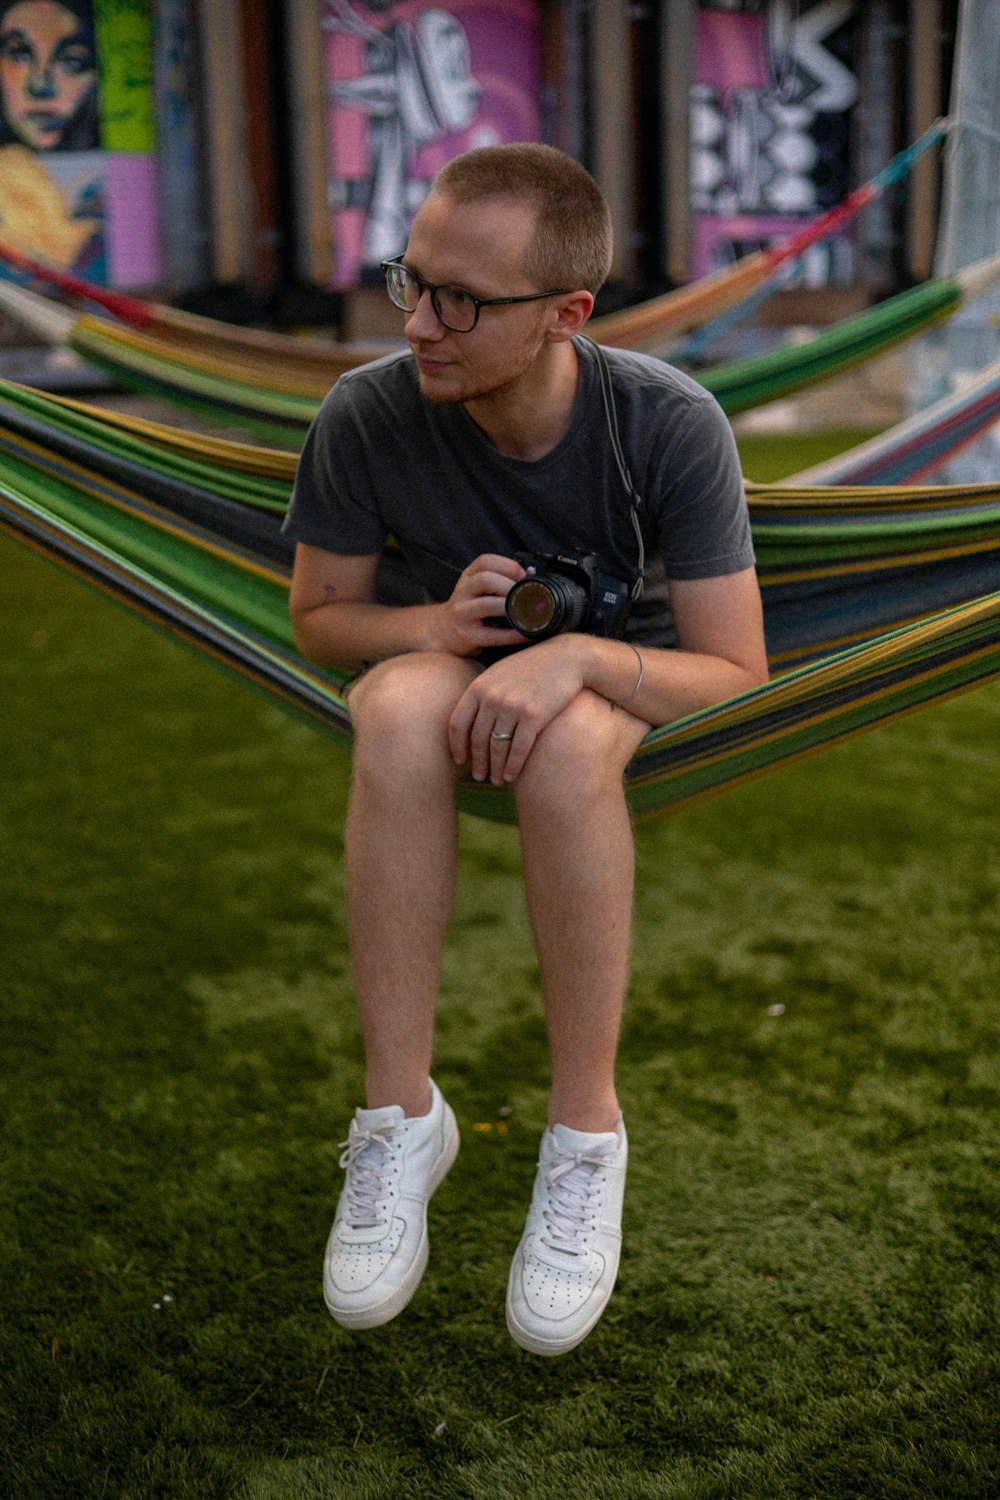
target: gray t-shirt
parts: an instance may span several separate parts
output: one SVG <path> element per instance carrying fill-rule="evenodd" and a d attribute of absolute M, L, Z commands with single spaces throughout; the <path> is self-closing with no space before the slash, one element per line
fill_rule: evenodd
<path fill-rule="evenodd" d="M 478 554 L 567 550 L 597 553 L 609 574 L 630 581 L 637 571 L 638 548 L 624 484 L 614 455 L 602 394 L 595 346 L 579 337 L 580 377 L 572 422 L 556 447 L 539 460 L 523 460 L 499 453 L 462 406 L 430 403 L 420 395 L 414 362 L 408 351 L 385 357 L 343 375 L 324 400 L 303 448 L 284 532 L 293 540 L 349 556 L 378 553 L 391 535 L 399 543 L 416 591 L 385 594 L 393 602 L 447 599 L 459 574 Z M 638 495 L 646 558 L 645 587 L 629 621 L 625 639 L 665 646 L 674 644 L 666 581 L 714 577 L 746 569 L 754 562 L 747 507 L 736 446 L 727 420 L 713 397 L 689 377 L 660 361 L 628 351 L 605 349 L 622 447 Z"/>

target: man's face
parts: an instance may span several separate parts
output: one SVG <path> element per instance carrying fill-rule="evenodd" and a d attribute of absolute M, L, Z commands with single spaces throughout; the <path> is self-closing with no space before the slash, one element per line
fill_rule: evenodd
<path fill-rule="evenodd" d="M 432 285 L 456 284 L 480 298 L 515 296 L 546 289 L 532 285 L 523 267 L 535 228 L 535 209 L 508 198 L 462 205 L 432 191 L 416 215 L 403 258 L 408 268 Z M 421 393 L 428 400 L 445 403 L 468 402 L 506 392 L 530 368 L 542 346 L 558 305 L 555 300 L 482 308 L 475 329 L 462 333 L 449 330 L 436 317 L 430 295 L 425 293 L 403 327 L 416 359 Z"/>

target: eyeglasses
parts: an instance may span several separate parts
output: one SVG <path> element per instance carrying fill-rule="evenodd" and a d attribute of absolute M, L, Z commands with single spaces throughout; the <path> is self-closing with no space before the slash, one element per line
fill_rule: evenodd
<path fill-rule="evenodd" d="M 415 311 L 424 292 L 429 292 L 434 312 L 442 324 L 451 331 L 462 332 L 472 331 L 477 325 L 481 308 L 515 304 L 566 294 L 566 290 L 557 290 L 499 298 L 478 298 L 461 286 L 449 284 L 435 285 L 425 281 L 401 262 L 393 260 L 381 263 L 390 299 L 397 308 L 410 313 Z"/>

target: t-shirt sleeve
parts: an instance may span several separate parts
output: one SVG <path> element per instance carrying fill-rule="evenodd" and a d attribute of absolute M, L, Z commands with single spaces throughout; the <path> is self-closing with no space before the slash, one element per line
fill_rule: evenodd
<path fill-rule="evenodd" d="M 648 497 L 656 519 L 661 554 L 668 579 L 686 580 L 714 577 L 741 571 L 755 564 L 747 503 L 739 458 L 729 421 L 713 397 L 707 395 L 690 400 L 688 411 L 675 430 L 674 440 L 659 457 Z"/>
<path fill-rule="evenodd" d="M 343 555 L 364 556 L 382 551 L 388 532 L 382 519 L 367 457 L 364 426 L 349 378 L 345 376 L 330 390 L 309 430 L 299 460 L 290 503 L 282 528 L 285 537 Z"/>

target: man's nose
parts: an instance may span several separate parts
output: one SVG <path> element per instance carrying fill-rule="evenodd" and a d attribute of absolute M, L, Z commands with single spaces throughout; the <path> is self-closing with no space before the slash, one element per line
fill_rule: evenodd
<path fill-rule="evenodd" d="M 444 326 L 434 309 L 431 292 L 425 288 L 421 293 L 416 308 L 409 314 L 404 327 L 405 336 L 409 339 L 439 338 L 444 331 Z"/>

